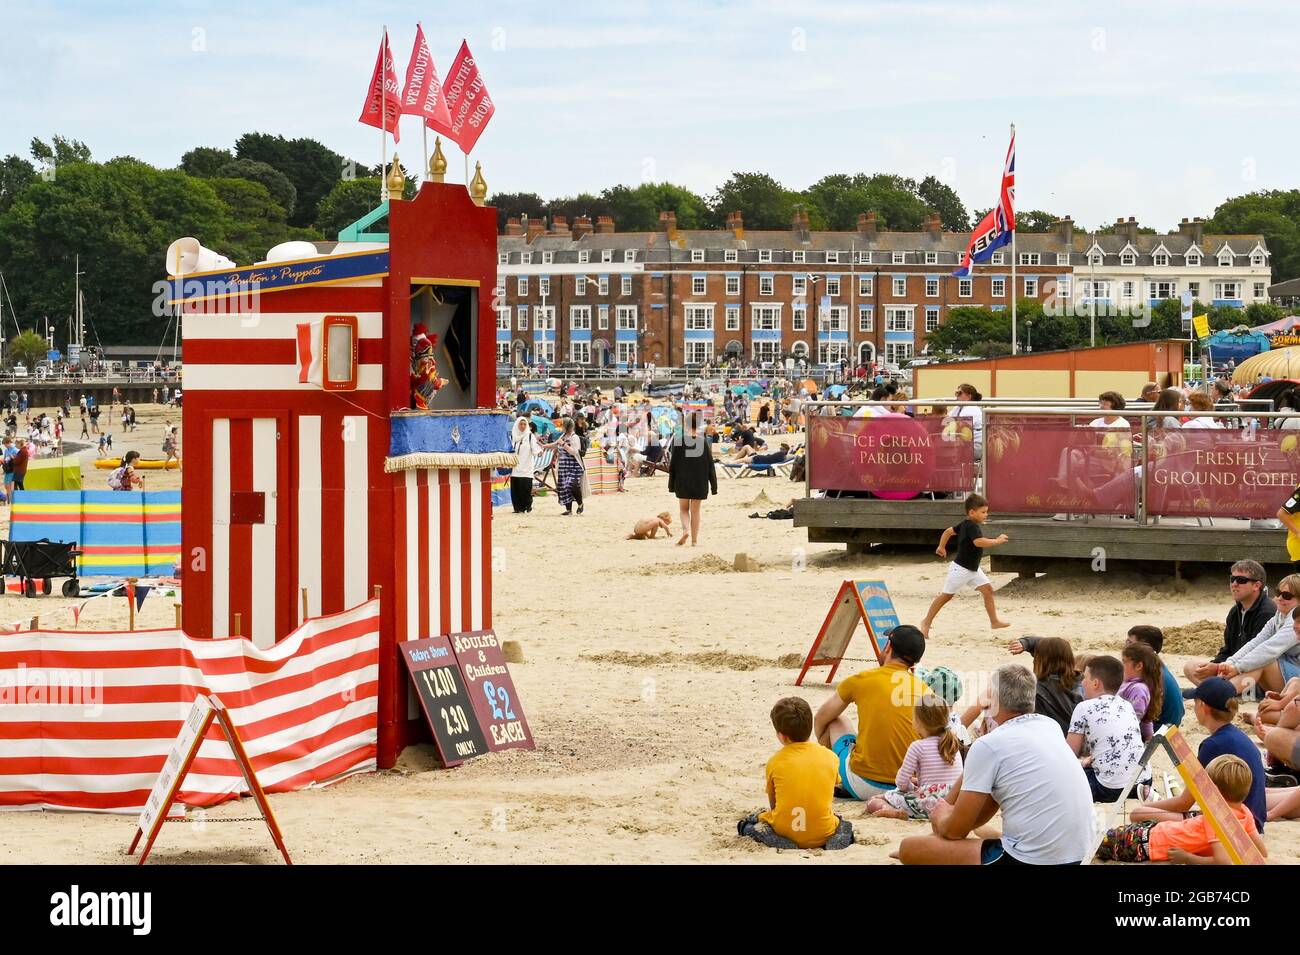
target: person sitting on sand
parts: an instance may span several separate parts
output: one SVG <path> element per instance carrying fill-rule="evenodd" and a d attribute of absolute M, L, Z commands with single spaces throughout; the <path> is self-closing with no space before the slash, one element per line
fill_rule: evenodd
<path fill-rule="evenodd" d="M 1191 659 L 1184 665 L 1184 675 L 1195 685 L 1206 679 L 1219 675 L 1219 666 L 1248 645 L 1277 613 L 1277 608 L 1266 592 L 1267 576 L 1263 566 L 1253 560 L 1242 560 L 1233 564 L 1230 570 L 1230 590 L 1234 603 L 1225 620 L 1223 644 L 1217 654 L 1211 659 Z"/>
<path fill-rule="evenodd" d="M 1095 857 L 1104 861 L 1137 862 L 1168 862 L 1176 864 L 1202 864 L 1231 865 L 1232 860 L 1207 817 L 1202 815 L 1166 820 L 1140 819 L 1135 810 L 1129 824 L 1110 829 L 1099 846 Z M 1244 760 L 1232 755 L 1221 755 L 1212 760 L 1204 769 L 1238 822 L 1247 833 L 1262 856 L 1267 857 L 1267 850 L 1252 813 L 1243 803 L 1252 785 L 1252 773 Z"/>
<path fill-rule="evenodd" d="M 931 834 L 904 838 L 891 856 L 909 865 L 1067 865 L 1080 863 L 1092 847 L 1093 809 L 1086 776 L 1051 718 L 1034 713 L 1035 681 L 1033 674 L 1020 664 L 1008 663 L 994 671 L 990 693 L 990 717 L 995 729 L 975 741 L 966 756 L 963 777 L 945 800 L 930 809 Z M 1003 833 L 985 838 L 969 838 L 972 832 L 988 823 L 1000 811 L 1002 815 Z"/>
<path fill-rule="evenodd" d="M 894 789 L 896 779 L 910 745 L 919 738 L 913 722 L 913 710 L 929 691 L 926 684 L 910 671 L 920 662 L 925 650 L 926 639 L 915 626 L 901 625 L 889 632 L 884 651 L 884 661 L 879 667 L 863 671 L 840 682 L 834 693 L 818 709 L 814 722 L 815 738 L 839 757 L 841 785 L 846 797 L 864 801 Z M 843 714 L 850 703 L 856 704 L 858 720 L 857 731 Z"/>
<path fill-rule="evenodd" d="M 1230 680 L 1240 692 L 1257 684 L 1266 691 L 1281 691 L 1289 680 L 1300 675 L 1300 616 L 1296 614 L 1297 598 L 1300 594 L 1300 574 L 1293 574 L 1281 579 L 1273 596 L 1278 611 L 1259 631 L 1255 637 L 1218 665 L 1217 675 Z"/>
<path fill-rule="evenodd" d="M 1181 687 L 1171 669 L 1161 661 L 1162 676 L 1161 708 L 1154 729 L 1158 730 L 1162 725 L 1180 726 L 1185 713 Z M 1163 648 L 1164 636 L 1159 628 L 1149 625 L 1135 625 L 1129 629 L 1126 638 L 1126 646 L 1137 641 L 1149 647 L 1159 656 Z"/>
<path fill-rule="evenodd" d="M 1194 710 L 1196 721 L 1211 734 L 1198 746 L 1197 759 L 1204 766 L 1221 755 L 1234 755 L 1244 760 L 1252 775 L 1252 785 L 1244 800 L 1262 833 L 1268 810 L 1265 792 L 1267 778 L 1259 749 L 1244 732 L 1233 724 L 1239 705 L 1235 688 L 1226 680 L 1212 676 L 1196 687 Z M 1144 805 L 1133 810 L 1129 817 L 1134 820 L 1176 820 L 1182 818 L 1196 806 L 1190 791 L 1185 790 L 1178 795 Z"/>
<path fill-rule="evenodd" d="M 929 693 L 914 708 L 914 728 L 920 737 L 910 745 L 895 779 L 895 789 L 867 800 L 867 812 L 873 816 L 904 819 L 926 820 L 932 807 L 946 797 L 951 788 L 961 777 L 963 765 L 960 742 L 951 725 L 949 704 L 935 693 Z"/>
<path fill-rule="evenodd" d="M 1069 731 L 1069 725 L 1075 708 L 1082 700 L 1075 668 L 1075 659 L 1070 642 L 1062 638 L 1027 636 L 1011 642 L 1008 648 L 1010 653 L 1029 652 L 1033 658 L 1033 670 L 1036 680 L 1035 703 L 1034 712 L 1051 718 L 1060 726 L 1063 738 Z"/>
<path fill-rule="evenodd" d="M 1113 656 L 1099 655 L 1091 658 L 1086 665 L 1082 682 L 1083 701 L 1075 708 L 1065 742 L 1079 758 L 1095 802 L 1115 802 L 1139 765 L 1144 747 L 1138 717 L 1131 703 L 1117 695 L 1124 680 L 1124 665 Z M 1146 766 L 1140 778 L 1143 783 L 1150 779 L 1150 769 Z"/>
<path fill-rule="evenodd" d="M 832 808 L 838 765 L 835 755 L 810 739 L 814 717 L 808 702 L 800 697 L 786 697 L 777 701 L 769 714 L 781 749 L 768 760 L 765 771 L 769 810 L 744 818 L 738 825 L 739 834 L 776 848 L 843 848 L 852 843 L 852 826 L 835 815 Z M 843 838 L 842 829 L 846 829 L 847 839 Z M 836 836 L 834 845 L 827 842 Z"/>
<path fill-rule="evenodd" d="M 779 447 L 780 450 L 750 455 L 747 463 L 760 465 L 780 463 L 785 462 L 790 456 L 790 444 L 782 442 Z"/>

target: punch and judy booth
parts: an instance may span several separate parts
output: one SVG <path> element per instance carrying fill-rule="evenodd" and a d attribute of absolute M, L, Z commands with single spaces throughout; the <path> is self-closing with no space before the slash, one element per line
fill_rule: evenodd
<path fill-rule="evenodd" d="M 380 594 L 381 632 L 377 694 L 379 767 L 391 766 L 404 745 L 425 737 L 399 664 L 398 641 L 491 627 L 491 494 L 494 469 L 513 464 L 507 415 L 494 411 L 496 212 L 482 204 L 487 186 L 477 174 L 470 191 L 433 175 L 405 202 L 398 174 L 390 174 L 386 233 L 352 233 L 359 241 L 278 245 L 261 264 L 237 268 L 188 239 L 168 251 L 175 299 L 183 310 L 186 459 L 183 488 L 184 631 L 192 637 L 220 639 L 237 633 L 266 648 L 285 638 L 304 619 L 341 612 Z M 361 222 L 384 219 L 384 206 Z"/>

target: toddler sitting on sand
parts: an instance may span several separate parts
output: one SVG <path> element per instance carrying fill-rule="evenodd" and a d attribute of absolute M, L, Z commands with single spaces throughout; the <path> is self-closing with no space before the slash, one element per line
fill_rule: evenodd
<path fill-rule="evenodd" d="M 753 814 L 739 821 L 738 832 L 772 848 L 813 848 L 842 849 L 853 843 L 853 831 L 851 823 L 836 816 L 832 810 L 832 802 L 838 775 L 839 760 L 833 752 L 811 739 L 813 716 L 809 704 L 802 697 L 786 697 L 777 701 L 771 712 L 771 720 L 782 748 L 769 759 L 766 768 L 766 785 L 769 809 L 761 814 Z"/>
<path fill-rule="evenodd" d="M 896 777 L 896 789 L 868 799 L 867 810 L 870 815 L 891 818 L 925 820 L 936 803 L 946 798 L 951 788 L 962 777 L 963 765 L 959 741 L 950 725 L 948 704 L 937 696 L 927 695 L 914 708 L 913 725 L 920 738 L 910 744 Z"/>

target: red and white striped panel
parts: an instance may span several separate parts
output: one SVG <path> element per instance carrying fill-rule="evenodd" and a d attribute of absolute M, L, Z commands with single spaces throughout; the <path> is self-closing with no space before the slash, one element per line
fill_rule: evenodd
<path fill-rule="evenodd" d="M 321 392 L 318 384 L 299 382 L 297 331 L 298 324 L 322 320 L 325 314 L 355 314 L 358 321 L 358 346 L 357 391 L 379 391 L 383 389 L 382 312 L 351 312 L 342 308 L 329 312 L 309 311 L 262 312 L 222 315 L 186 314 L 183 320 L 184 360 L 183 385 L 185 392 L 211 392 L 286 391 Z"/>
<path fill-rule="evenodd" d="M 478 469 L 414 469 L 396 475 L 398 486 L 395 496 L 395 549 L 397 556 L 397 639 L 404 640 L 491 627 L 491 471 Z"/>
<path fill-rule="evenodd" d="M 0 808 L 140 811 L 195 697 L 200 693 L 215 693 L 229 709 L 261 783 L 268 792 L 296 790 L 376 768 L 380 614 L 378 601 L 369 601 L 344 613 L 312 620 L 269 649 L 259 649 L 246 640 L 190 639 L 177 630 L 102 633 L 29 631 L 0 638 L 0 701 L 0 761 Z M 246 792 L 240 771 L 217 726 L 202 743 L 179 798 L 190 806 L 210 806 Z"/>

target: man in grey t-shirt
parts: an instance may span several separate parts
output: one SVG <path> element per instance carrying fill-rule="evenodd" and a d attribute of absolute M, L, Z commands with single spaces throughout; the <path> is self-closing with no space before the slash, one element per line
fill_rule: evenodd
<path fill-rule="evenodd" d="M 966 757 L 964 776 L 949 797 L 930 812 L 932 835 L 904 838 L 893 856 L 906 864 L 972 865 L 983 864 L 1075 865 L 1083 861 L 1092 844 L 1094 823 L 1091 793 L 1082 768 L 1062 737 L 1058 723 L 1048 717 L 1034 714 L 1035 682 L 1033 674 L 1020 664 L 1005 664 L 993 674 L 991 717 L 997 728 L 977 740 Z M 968 838 L 971 832 L 988 822 L 1001 809 L 1004 830 L 1000 838 Z"/>

